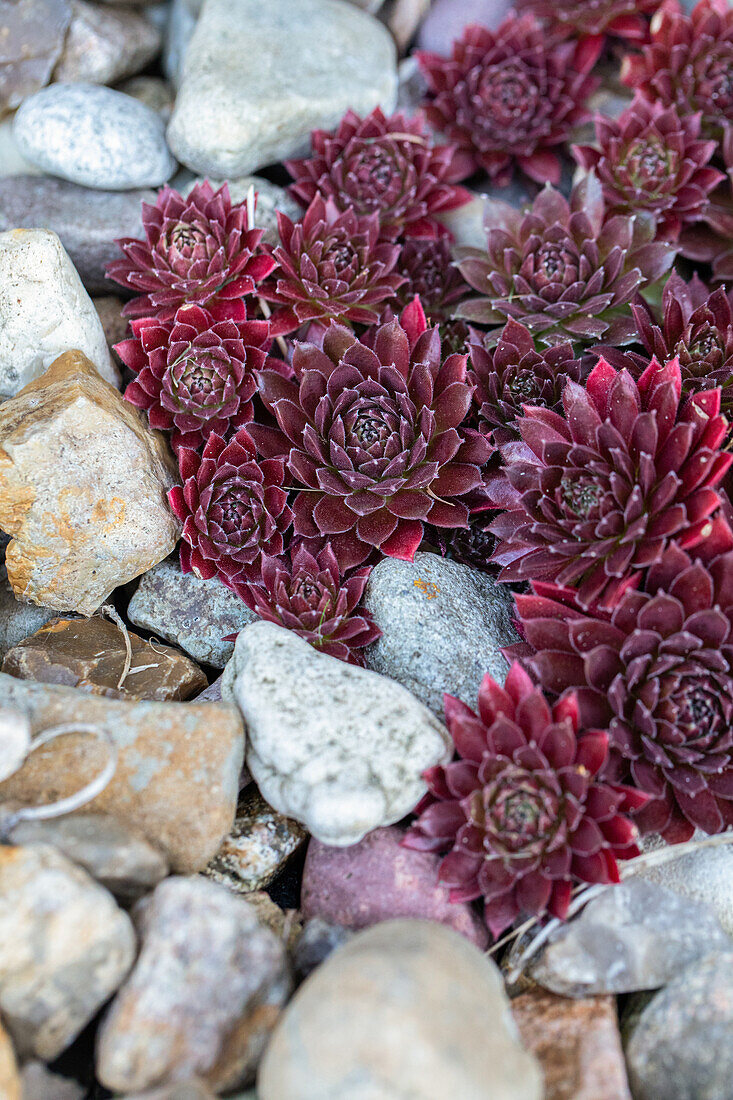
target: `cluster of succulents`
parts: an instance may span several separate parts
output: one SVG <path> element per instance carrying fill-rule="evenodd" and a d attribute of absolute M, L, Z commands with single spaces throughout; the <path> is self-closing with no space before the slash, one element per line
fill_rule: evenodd
<path fill-rule="evenodd" d="M 447 55 L 417 54 L 426 90 L 422 113 L 348 112 L 333 132 L 314 131 L 310 156 L 285 162 L 301 217 L 278 213 L 276 242 L 264 243 L 254 202 L 232 203 L 227 188 L 198 183 L 186 197 L 168 187 L 143 212 L 145 240 L 125 240 L 108 274 L 134 295 L 125 309 L 131 332 L 116 348 L 129 373 L 126 397 L 169 437 L 181 470 L 169 504 L 182 523 L 181 568 L 228 585 L 258 616 L 298 633 L 323 653 L 358 664 L 380 631 L 363 605 L 371 568 L 385 556 L 411 561 L 420 547 L 445 554 L 512 586 L 519 635 L 505 687 L 486 677 L 474 710 L 446 696 L 446 721 L 456 749 L 454 761 L 425 775 L 428 791 L 405 836 L 407 846 L 441 854 L 439 874 L 455 901 L 481 902 L 494 937 L 524 916 L 566 915 L 574 885 L 617 881 L 618 860 L 636 855 L 638 837 L 656 831 L 672 842 L 733 826 L 733 507 L 729 502 L 733 404 L 733 12 L 724 0 L 700 0 L 690 12 L 673 0 L 519 0 L 499 27 L 468 26 Z M 485 241 L 459 247 L 448 227 L 460 225 L 460 208 L 484 193 Z M 588 140 L 591 97 L 610 72 L 613 90 L 629 88 L 624 109 L 595 120 L 595 138 Z M 504 201 L 513 180 L 529 199 Z"/>

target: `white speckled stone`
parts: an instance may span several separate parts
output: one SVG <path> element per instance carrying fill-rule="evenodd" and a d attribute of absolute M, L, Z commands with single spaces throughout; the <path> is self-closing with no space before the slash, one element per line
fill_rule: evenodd
<path fill-rule="evenodd" d="M 27 384 L 42 375 L 59 356 L 70 349 L 79 350 L 92 362 L 102 378 L 114 385 L 119 385 L 119 374 L 112 361 L 102 324 L 71 260 L 56 234 L 46 229 L 14 229 L 0 234 L 0 397 L 13 396 Z"/>
<path fill-rule="evenodd" d="M 14 134 L 19 150 L 26 159 L 51 174 L 88 187 L 115 190 L 160 186 L 175 172 L 176 164 L 166 145 L 163 121 L 157 113 L 136 99 L 102 86 L 80 83 L 50 85 L 26 100 L 14 118 Z"/>
<path fill-rule="evenodd" d="M 235 701 L 244 715 L 248 736 L 247 766 L 266 800 L 276 810 L 303 823 L 310 833 L 328 845 L 344 846 L 356 843 L 370 830 L 396 822 L 412 810 L 426 790 L 421 774 L 432 765 L 448 762 L 451 752 L 449 734 L 433 714 L 400 685 L 369 671 L 319 653 L 298 636 L 275 624 L 259 621 L 242 630 L 224 674 L 223 699 Z"/>
<path fill-rule="evenodd" d="M 0 179 L 11 177 L 29 175 L 44 175 L 42 170 L 25 159 L 21 154 L 13 133 L 13 125 L 14 115 L 9 115 L 0 121 Z"/>
<path fill-rule="evenodd" d="M 342 0 L 249 0 L 207 0 L 185 55 L 178 98 L 168 130 L 169 145 L 180 161 L 198 173 L 227 177 L 245 175 L 271 163 L 306 151 L 313 128 L 333 129 L 349 107 L 363 115 L 380 103 L 390 112 L 395 105 L 397 88 L 396 49 L 389 32 L 377 20 Z"/>

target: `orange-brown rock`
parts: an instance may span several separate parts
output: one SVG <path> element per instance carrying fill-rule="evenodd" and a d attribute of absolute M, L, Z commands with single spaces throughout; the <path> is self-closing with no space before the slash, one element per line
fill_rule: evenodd
<path fill-rule="evenodd" d="M 45 373 L 0 406 L 0 528 L 13 536 L 5 554 L 8 578 L 16 596 L 64 612 L 92 614 L 115 588 L 151 568 L 174 549 L 180 530 L 165 496 L 177 479 L 176 465 L 163 435 L 148 428 L 141 414 L 98 374 L 91 362 L 78 351 L 69 351 L 55 360 Z"/>
<path fill-rule="evenodd" d="M 0 1096 L 5 1100 L 21 1100 L 21 1088 L 15 1056 L 9 1037 L 0 1024 Z"/>
<path fill-rule="evenodd" d="M 54 619 L 11 649 L 4 658 L 2 671 L 18 678 L 75 687 L 89 693 L 117 699 L 146 699 L 160 702 L 187 699 L 207 688 L 207 678 L 195 663 L 174 648 L 146 641 L 132 632 L 125 633 L 112 622 L 96 616 L 88 619 Z"/>
<path fill-rule="evenodd" d="M 615 997 L 601 997 L 578 1000 L 570 999 L 536 988 L 517 997 L 511 1003 L 512 1012 L 519 1029 L 523 1046 L 537 1057 L 543 1073 L 545 1086 L 544 1100 L 631 1100 L 618 1026 Z"/>

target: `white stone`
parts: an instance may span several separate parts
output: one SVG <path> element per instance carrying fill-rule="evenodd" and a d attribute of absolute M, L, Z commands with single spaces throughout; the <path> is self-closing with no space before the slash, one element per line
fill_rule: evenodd
<path fill-rule="evenodd" d="M 198 173 L 226 177 L 246 175 L 263 166 L 307 151 L 310 132 L 315 128 L 334 129 L 348 108 L 364 115 L 380 103 L 389 113 L 397 100 L 396 48 L 387 30 L 377 20 L 342 0 L 275 0 L 206 0 L 185 56 L 178 98 L 168 130 L 169 146 L 180 161 Z"/>
<path fill-rule="evenodd" d="M 248 732 L 247 765 L 265 799 L 276 810 L 301 822 L 316 838 L 336 847 L 354 844 L 374 828 L 394 823 L 411 811 L 427 789 L 421 775 L 427 768 L 450 759 L 450 738 L 444 726 L 403 687 L 377 674 L 316 652 L 308 643 L 280 626 L 261 620 L 240 632 L 233 657 L 224 672 L 223 699 L 236 701 L 243 714 Z"/>
<path fill-rule="evenodd" d="M 0 121 L 0 178 L 30 175 L 45 175 L 43 171 L 24 158 L 20 152 L 13 133 L 13 115 L 10 115 Z"/>
<path fill-rule="evenodd" d="M 176 164 L 166 145 L 163 121 L 157 113 L 136 99 L 106 87 L 92 84 L 52 84 L 25 100 L 14 119 L 14 134 L 19 150 L 24 157 L 49 173 L 85 186 L 113 190 L 160 186 L 174 174 Z"/>
<path fill-rule="evenodd" d="M 41 376 L 58 356 L 71 349 L 79 350 L 93 363 L 102 378 L 115 385 L 119 385 L 119 374 L 112 361 L 102 325 L 93 304 L 57 234 L 45 229 L 18 229 L 0 233 L 0 397 L 13 396 L 28 383 Z"/>

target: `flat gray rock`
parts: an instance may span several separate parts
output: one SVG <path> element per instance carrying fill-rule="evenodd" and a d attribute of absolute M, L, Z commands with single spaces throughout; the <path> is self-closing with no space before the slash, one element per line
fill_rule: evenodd
<path fill-rule="evenodd" d="M 225 671 L 222 697 L 238 704 L 247 725 L 247 765 L 265 799 L 276 810 L 301 822 L 319 841 L 336 846 L 352 845 L 377 826 L 395 823 L 412 810 L 427 789 L 421 774 L 432 765 L 448 761 L 452 745 L 447 731 L 432 713 L 399 685 L 376 674 L 315 651 L 307 642 L 280 626 L 260 620 L 240 632 L 234 654 Z"/>
<path fill-rule="evenodd" d="M 371 16 L 342 0 L 267 0 L 207 0 L 185 54 L 178 97 L 168 131 L 169 146 L 181 162 L 196 172 L 221 177 L 242 176 L 275 162 L 308 150 L 310 132 L 315 128 L 334 129 L 349 107 L 362 116 L 381 103 L 388 113 L 395 105 L 397 85 L 395 45 L 386 28 Z"/>
<path fill-rule="evenodd" d="M 366 650 L 365 659 L 367 667 L 400 683 L 438 715 L 443 716 L 443 694 L 447 691 L 475 709 L 481 680 L 487 672 L 503 684 L 508 667 L 500 648 L 519 640 L 512 625 L 513 601 L 510 590 L 489 576 L 471 568 L 429 553 L 417 553 L 413 563 L 385 557 L 371 572 L 363 602 L 384 634 Z"/>
<path fill-rule="evenodd" d="M 87 187 L 111 190 L 130 190 L 135 188 L 160 186 L 174 174 L 176 164 L 166 145 L 163 121 L 157 113 L 130 96 L 99 85 L 81 83 L 51 85 L 25 100 L 14 119 L 14 134 L 19 150 L 24 157 L 48 173 Z"/>
<path fill-rule="evenodd" d="M 0 581 L 0 663 L 7 652 L 23 639 L 31 635 L 58 615 L 56 611 L 38 605 L 17 600 L 8 581 L 5 579 Z"/>

